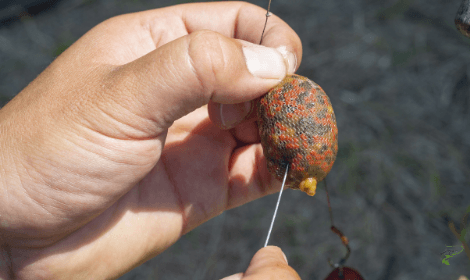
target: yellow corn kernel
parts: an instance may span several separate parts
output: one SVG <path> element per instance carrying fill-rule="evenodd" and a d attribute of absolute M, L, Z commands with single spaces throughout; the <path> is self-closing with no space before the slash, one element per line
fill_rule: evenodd
<path fill-rule="evenodd" d="M 316 192 L 317 180 L 314 178 L 310 177 L 305 179 L 300 183 L 299 188 L 299 189 L 306 193 L 310 196 L 314 196 Z"/>

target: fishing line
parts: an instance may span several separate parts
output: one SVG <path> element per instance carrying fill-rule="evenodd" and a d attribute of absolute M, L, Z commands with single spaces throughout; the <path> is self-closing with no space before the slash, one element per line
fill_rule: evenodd
<path fill-rule="evenodd" d="M 269 240 L 273 227 L 274 223 L 280 203 L 281 198 L 285 184 L 288 172 L 289 167 L 287 164 L 284 177 L 276 205 L 272 219 L 270 226 L 264 246 L 265 248 L 268 244 Z M 270 11 L 271 0 L 269 0 L 265 21 L 259 44 L 261 45 L 266 28 L 268 20 L 268 18 L 272 15 Z"/>
<path fill-rule="evenodd" d="M 317 182 L 323 180 L 331 169 L 337 154 L 337 128 L 333 110 L 328 97 L 317 84 L 305 77 L 297 75 L 287 75 L 279 84 L 262 97 L 258 104 L 258 123 L 263 151 L 267 159 L 270 171 L 278 180 L 283 167 L 286 166 L 282 185 L 264 246 L 267 247 L 289 171 L 289 163 L 284 160 L 296 158 L 299 163 L 291 167 L 290 187 L 301 190 L 311 196 L 315 195 Z M 348 238 L 334 225 L 333 216 L 326 180 L 325 181 L 325 188 L 331 225 L 330 230 L 339 237 L 346 250 L 346 255 L 336 263 L 332 263 L 328 257 L 328 262 L 334 269 L 326 279 L 348 279 L 363 280 L 362 276 L 354 269 L 344 266 L 351 253 Z M 323 117 L 325 123 L 318 121 L 317 125 L 329 131 L 325 141 L 317 142 L 323 144 L 330 156 L 326 157 L 326 151 L 309 144 L 308 138 L 303 132 L 310 129 L 309 135 L 325 137 L 324 133 L 305 125 L 306 122 L 300 123 L 299 119 L 304 118 L 310 114 L 314 117 L 324 110 L 329 113 Z M 272 14 L 270 10 L 271 0 L 269 0 L 265 21 L 260 40 L 261 46 L 267 26 L 268 19 Z M 319 102 L 308 101 L 306 95 L 315 98 L 323 98 L 325 107 Z M 288 95 L 297 97 L 290 106 L 285 104 Z M 313 106 L 313 111 L 304 110 L 307 105 Z M 292 108 L 296 108 L 295 112 L 302 110 L 303 114 L 292 113 Z M 284 128 L 276 133 L 276 125 Z M 293 133 L 284 133 L 287 128 L 291 129 Z M 270 110 L 275 108 L 274 113 Z M 283 95 L 284 99 L 279 97 Z M 303 148 L 300 143 L 304 144 Z"/>
<path fill-rule="evenodd" d="M 280 190 L 277 202 L 273 216 L 270 227 L 268 233 L 265 243 L 264 247 L 265 247 L 269 244 L 268 243 L 272 230 L 273 226 L 277 213 L 281 198 L 285 184 L 288 172 L 289 166 L 287 165 L 284 177 L 281 188 L 281 190 Z"/>
<path fill-rule="evenodd" d="M 266 16 L 264 27 L 261 35 L 260 42 L 259 44 L 261 45 L 264 34 L 267 24 L 268 18 L 273 14 L 270 11 L 271 0 L 269 0 Z"/>
<path fill-rule="evenodd" d="M 351 251 L 350 247 L 349 246 L 349 241 L 347 237 L 335 226 L 334 227 L 333 219 L 333 215 L 331 206 L 330 201 L 329 194 L 327 186 L 327 182 L 326 177 L 324 181 L 324 182 L 327 200 L 331 225 L 330 229 L 333 233 L 337 234 L 340 238 L 347 251 L 345 256 L 337 263 L 332 263 L 331 259 L 329 258 L 328 257 L 328 262 L 330 266 L 335 268 L 342 267 L 348 259 L 350 255 Z M 342 271 L 340 274 L 341 275 Z"/>

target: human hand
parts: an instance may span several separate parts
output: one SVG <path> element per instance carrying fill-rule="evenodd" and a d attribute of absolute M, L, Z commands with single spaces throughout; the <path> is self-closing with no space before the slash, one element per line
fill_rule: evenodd
<path fill-rule="evenodd" d="M 0 259 L 0 278 L 37 279 L 101 279 L 117 277 L 146 260 L 162 252 L 187 232 L 224 211 L 278 190 L 281 185 L 269 175 L 259 142 L 256 124 L 251 116 L 252 100 L 265 93 L 289 72 L 294 72 L 301 57 L 301 43 L 296 33 L 275 15 L 270 18 L 263 44 L 272 47 L 284 46 L 279 51 L 250 44 L 259 41 L 265 10 L 247 3 L 235 2 L 182 5 L 115 17 L 99 25 L 86 34 L 62 54 L 36 79 L 0 111 Z"/>
<path fill-rule="evenodd" d="M 272 246 L 268 246 L 259 250 L 254 256 L 250 264 L 245 273 L 240 273 L 227 277 L 221 280 L 260 280 L 269 279 L 296 280 L 300 280 L 300 278 L 296 271 L 288 265 L 286 257 L 279 247 Z"/>

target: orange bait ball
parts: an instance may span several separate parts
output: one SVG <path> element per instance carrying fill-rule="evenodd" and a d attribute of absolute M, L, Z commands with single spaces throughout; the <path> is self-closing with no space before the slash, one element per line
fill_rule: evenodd
<path fill-rule="evenodd" d="M 332 167 L 336 158 L 338 147 L 337 136 L 338 132 L 335 115 L 330 101 L 328 97 L 319 85 L 305 77 L 297 75 L 289 75 L 260 99 L 257 110 L 259 131 L 264 154 L 267 160 L 268 169 L 278 180 L 282 180 L 286 167 L 289 166 L 289 170 L 286 185 L 294 189 L 299 189 L 313 196 L 315 192 L 317 183 L 324 179 Z"/>

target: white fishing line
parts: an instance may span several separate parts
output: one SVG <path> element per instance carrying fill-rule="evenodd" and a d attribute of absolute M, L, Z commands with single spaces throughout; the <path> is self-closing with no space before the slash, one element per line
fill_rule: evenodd
<path fill-rule="evenodd" d="M 289 167 L 287 165 L 283 181 L 275 209 L 271 223 L 268 233 L 266 241 L 264 246 L 265 248 L 268 244 L 269 239 L 273 228 L 273 226 L 277 213 L 281 198 L 285 184 L 288 172 Z"/>
<path fill-rule="evenodd" d="M 287 164 L 286 168 L 285 173 L 282 184 L 279 194 L 276 206 L 274 212 L 270 227 L 267 236 L 264 246 L 265 248 L 268 244 L 268 243 L 273 227 L 275 219 L 276 218 L 281 198 L 285 184 L 289 168 Z M 269 17 L 272 15 L 270 11 L 271 0 L 269 0 L 266 16 L 264 27 L 261 36 L 259 45 L 260 44 L 261 45 Z"/>

